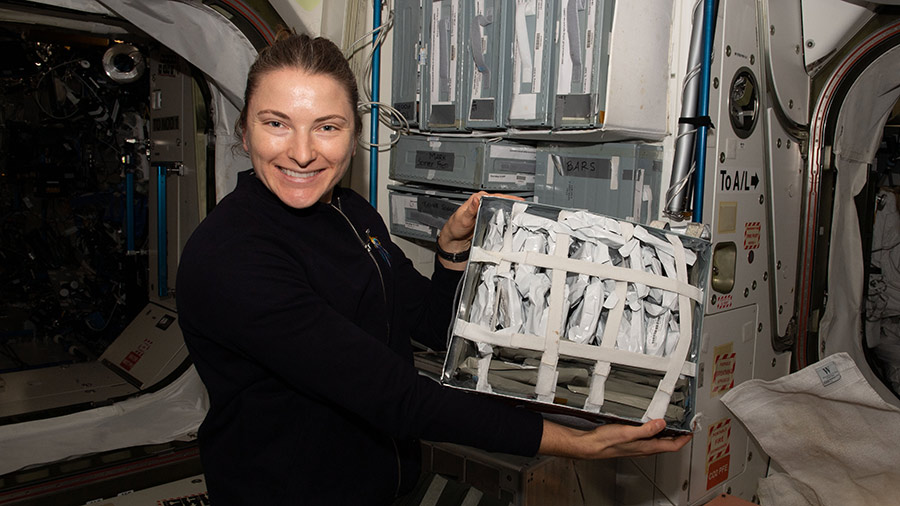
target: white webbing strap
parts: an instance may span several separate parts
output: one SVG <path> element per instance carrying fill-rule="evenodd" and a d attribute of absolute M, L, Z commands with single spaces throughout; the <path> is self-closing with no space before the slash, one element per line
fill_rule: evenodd
<path fill-rule="evenodd" d="M 670 366 L 669 361 L 666 357 L 650 356 L 622 350 L 605 348 L 587 344 L 580 344 L 565 340 L 561 340 L 558 345 L 560 355 L 578 357 L 590 360 L 608 362 L 651 371 L 666 372 Z M 545 337 L 528 334 L 514 333 L 503 331 L 491 331 L 476 324 L 457 319 L 454 325 L 454 335 L 464 338 L 474 343 L 483 343 L 495 346 L 543 352 L 546 341 Z M 680 370 L 680 374 L 691 377 L 696 376 L 696 363 L 685 362 Z"/>
<path fill-rule="evenodd" d="M 476 390 L 480 392 L 491 393 L 492 389 L 489 380 L 490 367 L 493 355 L 493 351 L 491 348 L 490 353 L 485 354 L 478 359 L 478 364 L 477 368 L 478 374 L 476 385 Z"/>
<path fill-rule="evenodd" d="M 692 324 L 692 305 L 690 299 L 682 294 L 679 298 L 679 338 L 678 343 L 670 356 L 666 357 L 669 362 L 669 367 L 659 384 L 657 389 L 643 418 L 644 421 L 657 418 L 663 418 L 665 414 L 680 373 L 686 360 L 691 346 Z M 667 238 L 674 248 L 677 278 L 681 281 L 687 282 L 687 268 L 683 244 L 676 238 L 667 234 Z"/>
<path fill-rule="evenodd" d="M 473 246 L 470 253 L 470 261 L 499 264 L 504 261 L 549 269 L 580 273 L 602 278 L 641 284 L 687 296 L 690 300 L 701 301 L 703 296 L 702 290 L 689 284 L 685 281 L 655 275 L 649 272 L 640 271 L 626 267 L 619 267 L 607 264 L 599 264 L 583 260 L 559 257 L 533 252 L 523 252 L 509 253 L 489 251 Z"/>
<path fill-rule="evenodd" d="M 471 323 L 460 319 L 457 319 L 454 325 L 454 334 L 464 338 L 475 343 L 484 343 L 492 346 L 507 347 L 537 351 L 543 351 L 545 340 L 544 336 L 536 336 L 532 335 L 499 331 L 491 331 L 475 323 Z"/>
<path fill-rule="evenodd" d="M 665 357 L 660 357 L 588 344 L 580 344 L 565 340 L 559 340 L 559 355 L 584 358 L 590 360 L 608 362 L 651 371 L 665 372 L 669 370 L 669 360 Z M 453 334 L 473 342 L 509 348 L 542 352 L 547 339 L 543 336 L 514 333 L 501 330 L 493 332 L 477 324 L 457 319 L 453 327 Z M 697 365 L 691 362 L 685 362 L 679 371 L 682 375 L 695 377 L 697 369 Z"/>
<path fill-rule="evenodd" d="M 616 305 L 610 309 L 604 331 L 598 351 L 608 352 L 614 350 L 616 344 L 618 332 L 624 312 L 626 302 L 627 282 L 618 279 L 615 290 Z M 589 395 L 584 408 L 598 413 L 605 400 L 605 383 L 611 369 L 610 358 L 604 354 L 603 358 L 598 358 L 594 368 Z M 633 233 L 633 228 L 630 224 L 622 222 L 621 232 L 625 241 L 631 240 Z"/>
<path fill-rule="evenodd" d="M 557 368 L 559 357 L 560 338 L 565 332 L 565 318 L 564 303 L 567 272 L 564 270 L 554 269 L 551 276 L 551 283 L 548 314 L 544 347 L 535 388 L 535 392 L 538 400 L 544 402 L 553 402 L 555 395 L 558 375 Z M 561 233 L 556 236 L 555 248 L 553 253 L 553 257 L 568 256 L 570 235 Z"/>
<path fill-rule="evenodd" d="M 667 372 L 671 365 L 667 357 L 652 356 L 619 349 L 607 349 L 592 345 L 575 343 L 564 339 L 560 344 L 560 354 L 566 356 L 573 356 L 596 361 L 603 361 L 651 371 Z M 696 365 L 692 363 L 688 363 L 679 368 L 679 372 L 687 376 L 695 376 Z"/>
<path fill-rule="evenodd" d="M 611 364 L 607 361 L 598 361 L 595 365 L 593 371 L 588 398 L 585 402 L 584 409 L 591 412 L 599 413 L 605 401 L 605 384 L 611 370 Z"/>
<path fill-rule="evenodd" d="M 618 331 L 624 311 L 627 287 L 625 282 L 620 281 L 616 283 L 615 295 L 617 299 L 616 306 L 610 310 L 603 336 L 598 351 L 603 352 L 603 358 L 598 360 L 595 364 L 591 383 L 591 388 L 585 408 L 597 412 L 604 403 L 605 387 L 605 382 L 610 372 L 610 357 L 608 353 L 615 350 Z"/>

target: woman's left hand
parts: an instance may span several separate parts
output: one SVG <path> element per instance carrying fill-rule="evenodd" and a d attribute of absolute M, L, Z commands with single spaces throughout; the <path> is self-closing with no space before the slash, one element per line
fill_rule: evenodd
<path fill-rule="evenodd" d="M 602 425 L 588 431 L 584 431 L 544 420 L 543 431 L 539 452 L 543 454 L 582 459 L 594 459 L 644 456 L 658 453 L 678 451 L 691 440 L 691 434 L 675 437 L 653 437 L 667 427 L 663 419 L 649 420 L 640 426 L 632 426 L 616 424 Z"/>
<path fill-rule="evenodd" d="M 500 194 L 491 194 L 481 191 L 470 196 L 451 216 L 440 231 L 438 238 L 438 246 L 444 251 L 450 253 L 460 253 L 466 251 L 470 248 L 480 201 L 483 196 L 495 196 L 520 200 L 524 200 L 518 197 Z M 466 262 L 451 262 L 439 256 L 439 260 L 444 267 L 453 270 L 463 270 Z"/>

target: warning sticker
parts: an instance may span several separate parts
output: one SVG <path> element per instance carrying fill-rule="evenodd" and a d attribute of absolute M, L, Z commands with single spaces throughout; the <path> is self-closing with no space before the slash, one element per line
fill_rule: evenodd
<path fill-rule="evenodd" d="M 731 308 L 733 304 L 733 299 L 731 294 L 720 296 L 716 298 L 716 309 L 724 309 Z"/>
<path fill-rule="evenodd" d="M 146 338 L 142 343 L 138 345 L 136 349 L 128 353 L 124 359 L 120 363 L 120 367 L 127 371 L 130 371 L 150 348 L 153 344 L 152 339 Z"/>
<path fill-rule="evenodd" d="M 710 397 L 716 397 L 722 395 L 734 387 L 734 377 L 736 362 L 736 356 L 733 350 L 733 342 L 714 348 L 714 353 L 715 359 L 712 374 L 712 380 L 710 390 Z"/>
<path fill-rule="evenodd" d="M 743 246 L 745 250 L 756 249 L 760 247 L 761 223 L 759 222 L 747 222 L 745 225 Z"/>
<path fill-rule="evenodd" d="M 730 448 L 731 418 L 725 418 L 709 427 L 708 432 L 707 456 L 706 463 L 707 485 L 706 489 L 708 490 L 728 479 L 730 462 Z"/>

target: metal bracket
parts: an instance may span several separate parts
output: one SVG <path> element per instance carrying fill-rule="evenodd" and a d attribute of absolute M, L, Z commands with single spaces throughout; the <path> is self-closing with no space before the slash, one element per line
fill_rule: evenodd
<path fill-rule="evenodd" d="M 167 175 L 173 175 L 184 176 L 184 164 L 180 162 L 176 162 L 171 166 L 167 167 Z"/>

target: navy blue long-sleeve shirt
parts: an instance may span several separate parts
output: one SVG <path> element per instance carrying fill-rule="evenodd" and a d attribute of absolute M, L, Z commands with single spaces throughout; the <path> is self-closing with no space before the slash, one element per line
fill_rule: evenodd
<path fill-rule="evenodd" d="M 537 453 L 543 425 L 539 414 L 442 386 L 418 374 L 412 365 L 410 337 L 440 350 L 444 345 L 459 273 L 436 265 L 432 281 L 420 275 L 391 239 L 382 219 L 362 197 L 336 187 L 332 203 L 299 210 L 286 206 L 249 171 L 240 174 L 236 190 L 222 200 L 192 235 L 182 255 L 176 285 L 179 319 L 190 354 L 210 396 L 210 411 L 200 429 L 201 456 L 211 498 L 219 506 L 233 504 L 387 504 L 414 484 L 419 472 L 417 439 L 454 442 L 490 450 L 529 456 Z"/>

